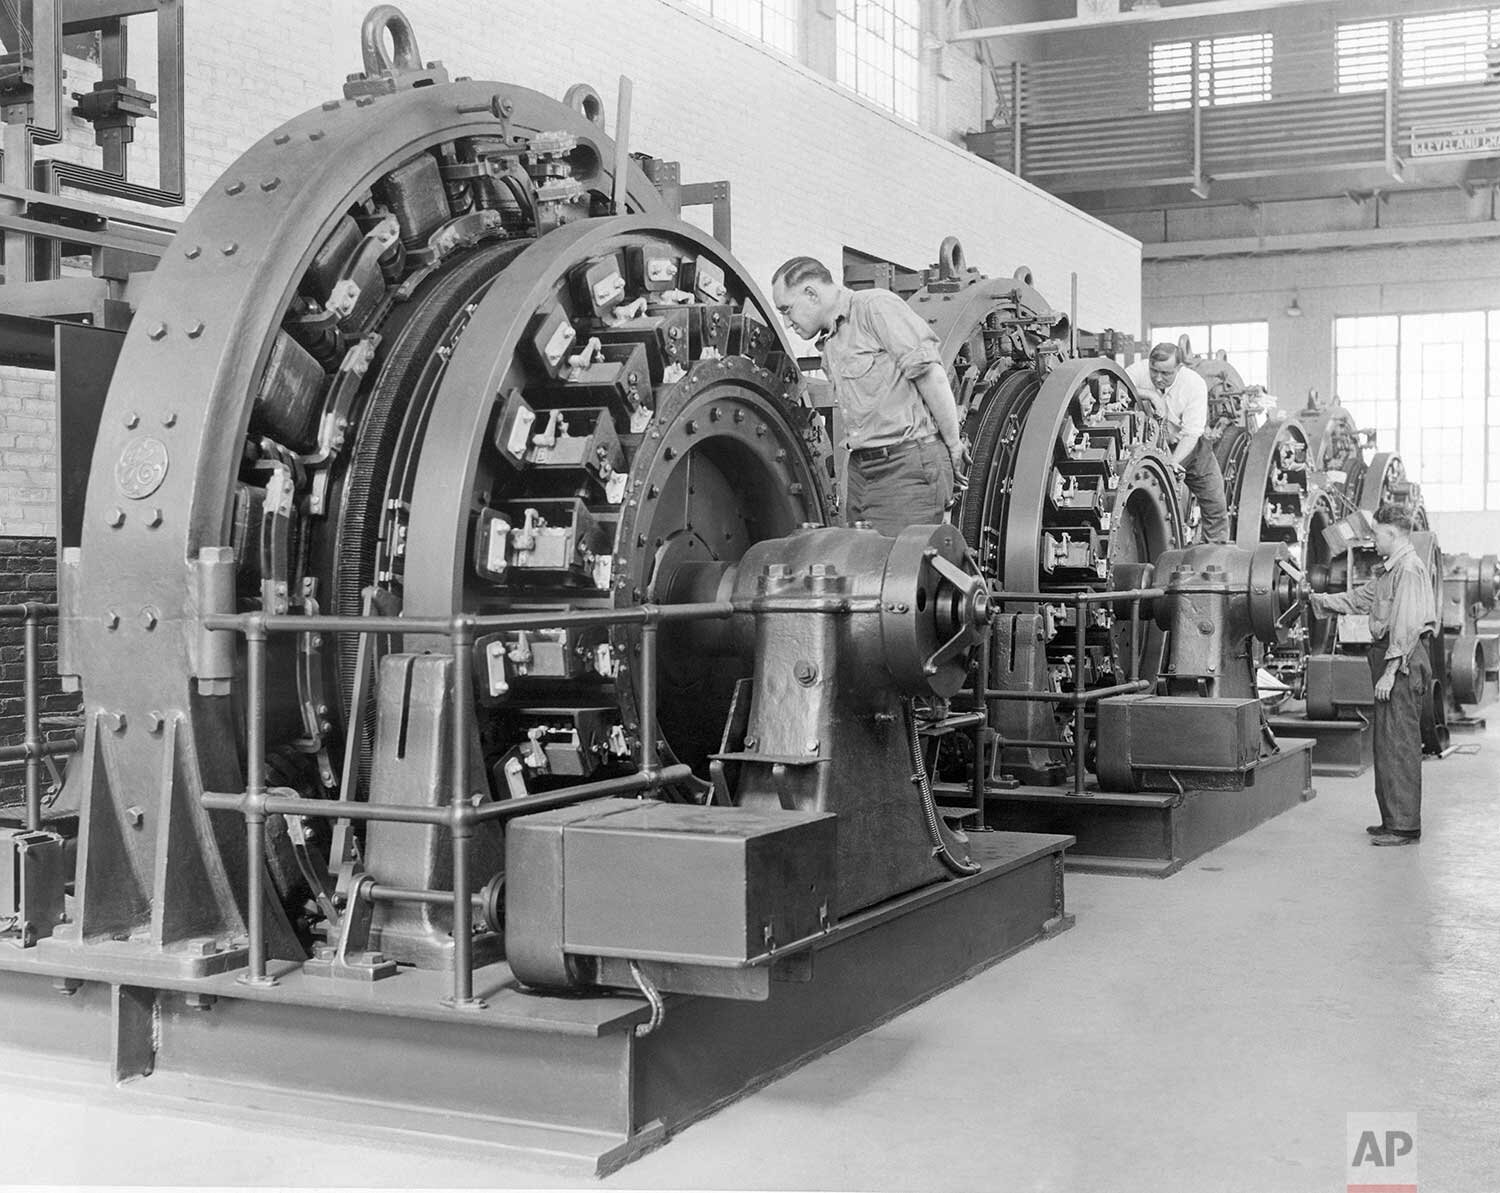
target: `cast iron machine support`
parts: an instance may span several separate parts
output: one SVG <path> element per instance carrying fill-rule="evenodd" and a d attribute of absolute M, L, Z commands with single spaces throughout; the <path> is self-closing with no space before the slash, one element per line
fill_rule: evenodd
<path fill-rule="evenodd" d="M 765 966 L 828 931 L 836 921 L 938 881 L 979 875 L 965 836 L 944 825 L 923 766 L 909 700 L 916 695 L 951 695 L 961 684 L 990 615 L 990 590 L 967 566 L 964 545 L 954 528 L 916 526 L 892 540 L 870 530 L 807 529 L 753 546 L 737 564 L 687 563 L 662 581 L 669 600 L 725 594 L 736 612 L 729 622 L 698 622 L 695 649 L 720 660 L 753 645 L 754 675 L 739 681 L 714 764 L 716 806 L 710 808 L 655 806 L 617 799 L 585 804 L 514 821 L 507 844 L 507 956 L 518 979 L 545 988 L 649 982 L 658 989 L 731 994 L 745 979 L 728 967 Z M 787 839 L 767 847 L 788 875 L 777 905 L 749 907 L 750 940 L 744 918 L 728 916 L 729 940 L 714 938 L 705 923 L 672 914 L 682 903 L 734 904 L 723 884 L 764 900 L 776 877 L 757 872 L 755 840 L 779 832 Z M 728 870 L 693 865 L 692 835 L 712 834 L 736 845 Z M 804 827 L 803 843 L 784 830 Z M 680 880 L 662 884 L 664 867 Z"/>
<path fill-rule="evenodd" d="M 62 557 L 60 670 L 82 689 L 87 729 L 64 792 L 81 810 L 74 891 L 64 905 L 28 895 L 29 947 L 0 950 L 5 1041 L 108 1060 L 110 1073 L 211 1101 L 257 1100 L 273 1086 L 317 1119 L 467 1137 L 612 1167 L 708 1109 L 1062 926 L 1062 835 L 992 834 L 972 850 L 935 809 L 905 698 L 958 689 L 990 616 L 989 596 L 953 527 L 927 527 L 900 537 L 820 529 L 829 508 L 825 441 L 764 298 L 722 245 L 663 212 L 659 194 L 604 132 L 597 93 L 577 88 L 566 103 L 508 84 L 456 81 L 420 57 L 405 18 L 385 5 L 366 19 L 365 71 L 332 100 L 262 139 L 205 195 L 157 268 L 125 341 L 99 426 L 78 546 Z M 28 890 L 60 891 L 55 849 L 26 856 Z M 559 997 L 521 989 L 578 982 L 638 993 Z M 651 796 L 582 824 L 577 810 L 625 794 Z M 555 861 L 565 886 L 526 884 Z M 296 1056 L 265 1043 L 287 1032 Z"/>
<path fill-rule="evenodd" d="M 1286 626 L 1301 614 L 1303 577 L 1283 544 L 1258 544 L 1254 549 L 1207 544 L 1164 553 L 1155 564 L 1165 592 L 1151 603 L 1155 620 L 1170 636 L 1170 659 L 1159 678 L 1155 695 L 1122 695 L 1100 701 L 1098 736 L 1099 776 L 1104 789 L 1178 791 L 1189 785 L 1238 790 L 1248 785 L 1256 768 L 1281 752 L 1265 725 L 1256 685 L 1257 643 L 1274 644 Z"/>
<path fill-rule="evenodd" d="M 951 515 L 992 585 L 1013 593 L 1046 594 L 1056 602 L 1006 603 L 998 610 L 987 687 L 998 690 L 1062 692 L 1153 680 L 1161 657 L 1162 638 L 1150 621 L 1116 619 L 1112 603 L 1074 604 L 1071 597 L 1144 583 L 1156 555 L 1186 543 L 1184 495 L 1162 446 L 1160 421 L 1138 397 L 1120 366 L 1108 358 L 1069 356 L 1069 319 L 1051 309 L 1023 265 L 1009 278 L 988 278 L 967 264 L 957 240 L 949 238 L 909 304 L 933 326 L 956 395 L 972 458 L 967 487 Z M 989 723 L 998 732 L 988 777 L 1055 785 L 1083 772 L 1082 709 L 1053 703 L 990 700 Z"/>
<path fill-rule="evenodd" d="M 1184 565 L 1225 568 L 1212 599 L 1182 587 L 1172 602 L 1208 601 L 1213 609 L 1191 623 L 1197 643 L 1177 643 L 1173 620 L 1164 613 L 1163 558 L 1176 566 L 1189 539 L 1188 501 L 1164 447 L 1160 422 L 1113 359 L 1072 355 L 1070 328 L 1032 288 L 1024 268 L 1013 279 L 991 280 L 966 266 L 955 242 L 948 241 L 910 304 L 934 326 L 959 402 L 973 462 L 954 517 L 994 589 L 996 612 L 988 668 L 972 701 L 986 705 L 990 755 L 967 782 L 941 785 L 948 805 L 981 804 L 989 826 L 1065 831 L 1079 836 L 1080 850 L 1070 860 L 1093 868 L 1160 874 L 1309 796 L 1305 749 L 1275 752 L 1265 732 L 1247 663 L 1260 655 L 1257 643 L 1295 634 L 1296 608 L 1283 608 L 1254 635 L 1237 633 L 1240 601 L 1226 594 L 1242 581 L 1263 592 L 1246 606 L 1262 611 L 1272 588 L 1285 601 L 1299 591 L 1298 569 L 1275 552 L 1228 548 Z M 1193 739 L 1142 719 L 1165 712 L 1167 718 L 1220 726 L 1225 750 L 1196 759 L 1174 758 L 1172 796 L 1143 794 L 1126 758 L 1133 749 L 1148 757 L 1154 738 Z M 1181 685 L 1197 663 L 1193 646 L 1232 647 L 1236 678 L 1229 695 L 1226 678 Z M 1135 710 L 1136 722 L 1112 720 L 1120 708 Z M 1213 623 L 1211 642 L 1201 641 L 1198 623 Z M 1169 660 L 1182 663 L 1181 678 L 1167 668 Z"/>

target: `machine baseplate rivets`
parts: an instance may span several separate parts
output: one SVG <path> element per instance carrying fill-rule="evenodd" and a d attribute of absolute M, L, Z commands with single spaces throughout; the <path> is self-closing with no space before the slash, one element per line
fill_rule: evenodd
<path fill-rule="evenodd" d="M 146 724 L 148 731 L 153 734 L 159 733 L 163 730 L 165 723 L 165 719 L 160 711 L 156 710 L 152 710 L 147 713 Z"/>
<path fill-rule="evenodd" d="M 178 417 L 176 411 L 169 411 L 162 417 L 162 425 L 167 428 L 171 428 L 176 425 Z"/>
<path fill-rule="evenodd" d="M 794 665 L 794 676 L 799 684 L 810 686 L 817 681 L 818 669 L 814 663 L 802 659 Z"/>
<path fill-rule="evenodd" d="M 205 325 L 200 321 L 194 321 L 185 329 L 188 337 L 194 339 L 200 337 L 205 329 Z"/>
<path fill-rule="evenodd" d="M 123 526 L 126 517 L 124 511 L 118 507 L 111 507 L 107 512 L 105 518 L 107 525 L 114 529 Z"/>
<path fill-rule="evenodd" d="M 131 805 L 124 810 L 124 815 L 128 824 L 133 827 L 140 827 L 144 819 L 144 810 L 140 807 L 136 805 Z"/>
<path fill-rule="evenodd" d="M 308 135 L 308 140 L 315 142 L 321 140 L 325 135 L 324 131 L 320 129 L 311 131 Z"/>
<path fill-rule="evenodd" d="M 286 145 L 290 140 L 289 134 L 283 133 L 278 133 L 273 138 L 273 143 L 277 145 Z"/>
<path fill-rule="evenodd" d="M 243 181 L 237 179 L 227 184 L 224 188 L 226 194 L 233 196 L 241 194 L 245 190 L 245 185 Z"/>
<path fill-rule="evenodd" d="M 233 256 L 238 250 L 239 246 L 237 242 L 231 241 L 225 243 L 221 249 L 222 254 L 226 256 Z"/>
<path fill-rule="evenodd" d="M 163 521 L 163 510 L 159 507 L 152 507 L 147 516 L 146 521 L 146 525 L 150 528 L 154 529 L 160 527 Z"/>
<path fill-rule="evenodd" d="M 140 420 L 138 414 L 132 411 L 126 413 L 122 419 L 123 425 L 128 429 L 135 429 L 139 424 Z"/>
<path fill-rule="evenodd" d="M 154 607 L 148 606 L 140 610 L 139 621 L 144 629 L 149 632 L 154 630 L 159 622 L 159 612 Z"/>
<path fill-rule="evenodd" d="M 263 180 L 260 184 L 260 189 L 264 192 L 268 193 L 277 189 L 281 184 L 281 180 L 278 176 L 273 176 Z"/>
<path fill-rule="evenodd" d="M 105 727 L 115 734 L 123 734 L 127 727 L 127 717 L 123 711 L 105 711 L 102 717 Z"/>
<path fill-rule="evenodd" d="M 191 245 L 184 249 L 184 257 L 190 260 L 196 260 L 201 254 L 201 245 Z"/>
<path fill-rule="evenodd" d="M 118 628 L 120 621 L 118 613 L 112 609 L 105 611 L 103 619 L 104 624 L 108 630 L 112 631 Z"/>

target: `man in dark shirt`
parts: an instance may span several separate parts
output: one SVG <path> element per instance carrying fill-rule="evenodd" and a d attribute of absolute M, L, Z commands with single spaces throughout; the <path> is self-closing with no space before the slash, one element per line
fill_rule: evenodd
<path fill-rule="evenodd" d="M 1421 834 L 1421 709 L 1432 682 L 1428 638 L 1437 626 L 1433 579 L 1411 544 L 1412 518 L 1398 507 L 1384 506 L 1375 514 L 1375 546 L 1383 560 L 1370 581 L 1344 594 L 1312 594 L 1312 605 L 1319 614 L 1368 615 L 1372 642 L 1368 655 L 1375 691 L 1374 722 L 1375 789 L 1382 823 L 1368 827 L 1375 845 L 1392 846 L 1416 843 Z"/>
<path fill-rule="evenodd" d="M 942 523 L 964 460 L 956 402 L 931 328 L 896 294 L 879 288 L 853 292 L 835 283 L 827 267 L 811 257 L 795 257 L 778 268 L 772 279 L 772 301 L 798 336 L 815 340 L 841 412 L 849 458 L 846 521 L 867 523 L 892 538 L 908 525 Z"/>

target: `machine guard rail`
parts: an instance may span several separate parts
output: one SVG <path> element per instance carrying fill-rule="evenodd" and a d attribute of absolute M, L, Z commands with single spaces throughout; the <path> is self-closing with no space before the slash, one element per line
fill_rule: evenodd
<path fill-rule="evenodd" d="M 1073 607 L 1075 636 L 1072 692 L 1021 691 L 983 687 L 983 700 L 977 697 L 981 682 L 987 686 L 990 666 L 990 639 L 988 635 L 980 655 L 978 675 L 982 678 L 965 691 L 975 699 L 980 711 L 988 710 L 990 700 L 1054 703 L 1071 706 L 1073 713 L 1073 741 L 1007 740 L 994 733 L 994 748 L 998 751 L 1010 746 L 1073 750 L 1073 795 L 1084 795 L 1087 734 L 1085 715 L 1087 707 L 1106 697 L 1148 690 L 1153 684 L 1138 678 L 1141 602 L 1166 596 L 1165 588 L 1139 588 L 1105 592 L 1085 591 L 1068 593 L 1012 592 L 997 588 L 990 593 L 994 604 L 1069 605 Z M 1092 690 L 1084 686 L 1084 656 L 1086 648 L 1086 607 L 1093 604 L 1128 602 L 1131 607 L 1130 680 Z M 983 766 L 976 762 L 973 795 L 977 812 L 983 813 Z M 976 739 L 983 730 L 976 729 Z"/>
<path fill-rule="evenodd" d="M 475 825 L 592 798 L 637 791 L 650 791 L 687 778 L 691 770 L 683 765 L 661 766 L 657 733 L 657 632 L 662 623 L 725 618 L 736 612 L 730 601 L 664 606 L 646 604 L 625 610 L 587 610 L 483 616 L 461 614 L 448 618 L 407 618 L 390 616 L 213 615 L 203 618 L 206 629 L 241 633 L 247 641 L 246 695 L 247 787 L 243 793 L 204 793 L 200 800 L 207 809 L 240 812 L 247 832 L 247 885 L 248 973 L 238 980 L 251 985 L 276 985 L 277 978 L 268 974 L 263 910 L 265 858 L 264 827 L 268 814 L 432 824 L 447 829 L 452 841 L 453 892 L 436 892 L 374 887 L 381 901 L 451 902 L 454 948 L 451 998 L 443 1000 L 457 1009 L 478 1010 L 485 1004 L 473 994 L 472 940 L 474 897 L 471 887 L 469 848 Z M 266 653 L 269 634 L 342 632 L 446 636 L 451 643 L 453 703 L 450 798 L 449 806 L 371 804 L 348 800 L 312 800 L 271 794 L 265 782 Z M 566 625 L 639 625 L 641 629 L 639 676 L 640 769 L 637 773 L 480 806 L 462 795 L 468 783 L 472 648 L 477 631 L 553 628 Z"/>
<path fill-rule="evenodd" d="M 58 605 L 29 602 L 22 604 L 0 605 L 0 622 L 21 622 L 23 626 L 23 741 L 0 748 L 0 766 L 23 762 L 25 769 L 24 783 L 26 831 L 33 832 L 42 829 L 41 767 L 44 759 L 77 752 L 77 741 L 47 742 L 42 735 L 40 707 L 40 626 L 43 621 L 57 619 Z"/>

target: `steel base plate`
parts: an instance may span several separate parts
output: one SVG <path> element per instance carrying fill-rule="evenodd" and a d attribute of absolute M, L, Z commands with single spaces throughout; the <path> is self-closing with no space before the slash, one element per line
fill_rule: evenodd
<path fill-rule="evenodd" d="M 1314 775 L 1357 777 L 1373 767 L 1373 728 L 1370 722 L 1362 719 L 1355 721 L 1316 720 L 1300 717 L 1279 717 L 1269 719 L 1272 729 L 1279 739 L 1309 739 L 1312 747 L 1312 766 Z"/>
<path fill-rule="evenodd" d="M 381 1143 L 469 1151 L 564 1172 L 606 1173 L 660 1143 L 670 1133 L 1073 922 L 1063 903 L 1063 858 L 1071 836 L 983 832 L 972 839 L 981 874 L 924 888 L 844 921 L 819 943 L 799 980 L 774 982 L 764 1003 L 668 995 L 664 1022 L 648 1037 L 634 1032 L 649 1016 L 645 1001 L 627 993 L 558 999 L 522 992 L 503 963 L 486 966 L 474 975 L 482 1009 L 459 1011 L 444 1006 L 447 974 L 408 969 L 381 983 L 319 981 L 287 961 L 271 965 L 277 985 L 250 988 L 228 973 L 192 979 L 134 968 L 126 957 L 89 958 L 87 949 L 0 949 L 0 994 L 8 1011 L 0 1025 L 0 1072 L 19 1083 L 83 1082 L 148 1109 Z"/>
<path fill-rule="evenodd" d="M 1165 878 L 1192 860 L 1237 837 L 1269 819 L 1313 797 L 1311 742 L 1281 742 L 1281 752 L 1258 763 L 1249 773 L 1247 786 L 1236 791 L 1189 787 L 1182 794 L 1111 793 L 1092 788 L 1079 797 L 1067 789 L 1024 786 L 987 792 L 986 823 L 997 829 L 1069 833 L 1077 839 L 1076 849 L 1068 852 L 1066 862 L 1071 871 Z"/>

